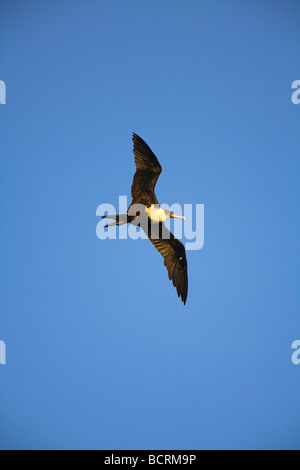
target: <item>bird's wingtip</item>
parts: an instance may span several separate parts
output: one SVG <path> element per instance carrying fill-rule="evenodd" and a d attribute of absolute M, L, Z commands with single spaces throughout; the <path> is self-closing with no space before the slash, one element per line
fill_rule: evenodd
<path fill-rule="evenodd" d="M 134 132 L 132 132 L 132 141 L 134 142 L 140 139 L 141 139 L 139 135 Z"/>

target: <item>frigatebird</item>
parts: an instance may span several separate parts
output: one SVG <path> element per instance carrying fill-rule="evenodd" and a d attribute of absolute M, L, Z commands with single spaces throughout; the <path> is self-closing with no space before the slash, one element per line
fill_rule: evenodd
<path fill-rule="evenodd" d="M 178 297 L 186 304 L 188 289 L 187 258 L 184 245 L 168 230 L 164 223 L 164 221 L 170 218 L 179 218 L 184 219 L 184 217 L 176 215 L 172 212 L 164 209 L 159 205 L 155 192 L 155 188 L 158 178 L 162 171 L 162 168 L 157 158 L 145 141 L 133 132 L 133 151 L 135 158 L 136 172 L 134 176 L 131 189 L 132 201 L 128 209 L 127 214 L 120 215 L 106 215 L 101 217 L 115 220 L 115 222 L 104 226 L 122 225 L 128 223 L 134 224 L 141 227 L 145 232 L 150 240 L 158 251 L 163 256 L 165 265 L 168 271 L 169 278 L 173 283 L 177 290 Z"/>

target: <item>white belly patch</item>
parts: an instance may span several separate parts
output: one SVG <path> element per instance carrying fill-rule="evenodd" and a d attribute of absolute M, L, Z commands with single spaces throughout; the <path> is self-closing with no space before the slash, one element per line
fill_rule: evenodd
<path fill-rule="evenodd" d="M 147 212 L 150 219 L 156 222 L 162 222 L 169 218 L 167 214 L 165 212 L 163 208 L 153 205 L 149 207 L 146 207 Z"/>

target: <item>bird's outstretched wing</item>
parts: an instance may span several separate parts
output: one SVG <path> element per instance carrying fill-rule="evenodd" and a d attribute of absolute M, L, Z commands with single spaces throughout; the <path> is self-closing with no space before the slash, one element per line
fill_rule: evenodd
<path fill-rule="evenodd" d="M 154 189 L 158 178 L 162 170 L 161 166 L 157 158 L 148 145 L 137 134 L 133 133 L 133 152 L 135 156 L 136 174 L 135 172 L 131 190 L 131 194 L 133 199 L 132 204 L 143 204 L 146 206 L 153 204 L 158 204 Z"/>
<path fill-rule="evenodd" d="M 166 227 L 163 223 L 158 224 L 152 224 L 152 231 L 149 230 L 148 235 L 149 239 L 164 258 L 164 263 L 168 271 L 169 278 L 173 283 L 177 290 L 178 297 L 181 297 L 184 304 L 186 304 L 188 289 L 188 282 L 187 263 L 185 247 Z M 157 226 L 158 228 L 153 230 L 153 225 Z"/>

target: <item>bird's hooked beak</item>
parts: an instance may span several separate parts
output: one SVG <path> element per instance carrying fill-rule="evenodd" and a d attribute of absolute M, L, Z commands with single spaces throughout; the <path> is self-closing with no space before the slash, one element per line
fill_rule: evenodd
<path fill-rule="evenodd" d="M 171 218 L 173 218 L 184 219 L 185 221 L 185 217 L 184 216 L 180 216 L 176 215 L 175 214 L 171 212 Z"/>

